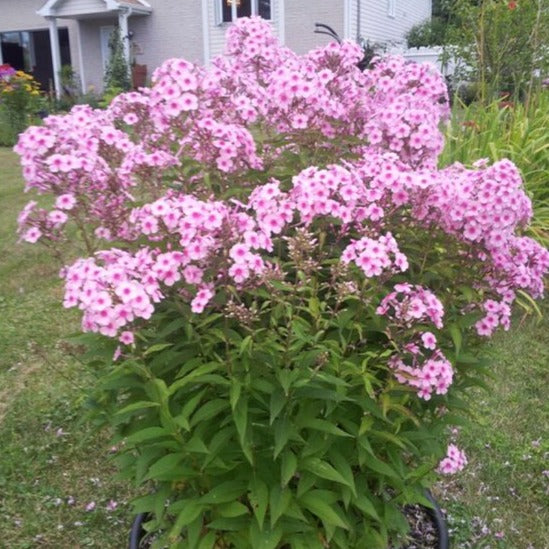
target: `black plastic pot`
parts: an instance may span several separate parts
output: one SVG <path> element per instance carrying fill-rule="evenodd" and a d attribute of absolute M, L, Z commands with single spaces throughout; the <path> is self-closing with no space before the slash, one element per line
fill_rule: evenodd
<path fill-rule="evenodd" d="M 147 521 L 147 513 L 139 513 L 135 518 L 131 528 L 129 539 L 129 549 L 139 549 L 140 543 L 146 532 L 143 528 L 143 524 Z"/>
<path fill-rule="evenodd" d="M 440 508 L 430 491 L 426 490 L 425 494 L 428 500 L 432 503 L 433 507 L 432 509 L 427 509 L 428 513 L 433 521 L 437 531 L 439 540 L 438 549 L 449 549 L 449 534 L 446 521 Z"/>
<path fill-rule="evenodd" d="M 431 518 L 436 528 L 438 535 L 438 549 L 449 549 L 449 535 L 446 522 L 442 512 L 438 504 L 430 492 L 431 491 L 426 491 L 425 495 L 432 504 L 434 508 L 425 508 Z M 139 549 L 140 543 L 146 532 L 143 528 L 143 524 L 147 519 L 147 513 L 140 513 L 135 518 L 130 532 L 129 545 L 129 549 Z"/>

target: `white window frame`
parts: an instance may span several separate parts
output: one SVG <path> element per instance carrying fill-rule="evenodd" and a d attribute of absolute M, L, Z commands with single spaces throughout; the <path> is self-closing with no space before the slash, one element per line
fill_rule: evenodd
<path fill-rule="evenodd" d="M 214 0 L 215 14 L 215 22 L 217 26 L 231 23 L 223 20 L 223 2 L 227 2 L 229 0 Z M 240 0 L 243 2 L 249 1 L 251 5 L 251 15 L 258 15 L 259 9 L 259 0 Z M 238 7 L 237 5 L 237 1 L 233 1 L 231 7 L 232 22 L 236 21 L 238 17 L 237 12 Z M 268 21 L 273 21 L 273 0 L 270 0 L 270 19 L 265 19 Z"/>
<path fill-rule="evenodd" d="M 397 0 L 387 0 L 387 13 L 388 17 L 395 18 L 396 18 L 396 8 Z"/>

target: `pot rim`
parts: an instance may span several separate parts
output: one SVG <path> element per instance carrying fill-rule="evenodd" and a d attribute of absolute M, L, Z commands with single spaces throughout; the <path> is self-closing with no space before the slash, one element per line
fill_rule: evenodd
<path fill-rule="evenodd" d="M 426 498 L 430 501 L 432 508 L 426 506 L 425 508 L 435 524 L 438 535 L 438 549 L 449 549 L 449 535 L 446 521 L 441 509 L 430 490 L 426 489 L 425 494 Z M 145 532 L 143 528 L 143 524 L 147 519 L 147 513 L 139 513 L 135 518 L 132 524 L 129 539 L 129 549 L 139 549 L 140 542 Z"/>

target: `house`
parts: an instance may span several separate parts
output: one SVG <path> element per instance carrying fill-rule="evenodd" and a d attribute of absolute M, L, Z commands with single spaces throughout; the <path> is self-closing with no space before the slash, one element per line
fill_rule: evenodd
<path fill-rule="evenodd" d="M 401 43 L 408 29 L 431 15 L 431 0 L 64 0 L 0 0 L 0 63 L 8 63 L 16 68 L 31 71 L 45 88 L 53 86 L 57 94 L 61 94 L 60 69 L 63 65 L 71 65 L 79 76 L 83 93 L 91 86 L 98 90 L 102 88 L 104 70 L 109 57 L 109 38 L 113 29 L 119 26 L 128 60 L 148 67 L 149 73 L 166 59 L 172 57 L 183 57 L 195 62 L 208 64 L 213 57 L 222 52 L 226 28 L 238 17 L 257 15 L 271 21 L 275 32 L 283 43 L 300 54 L 331 39 L 313 32 L 315 22 L 328 24 L 343 37 L 375 43 Z"/>

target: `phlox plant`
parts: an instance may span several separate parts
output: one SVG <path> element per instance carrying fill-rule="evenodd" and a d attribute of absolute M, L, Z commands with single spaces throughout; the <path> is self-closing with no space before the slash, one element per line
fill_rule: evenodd
<path fill-rule="evenodd" d="M 113 426 L 121 447 L 117 459 L 123 475 L 150 490 L 134 502 L 136 512 L 149 512 L 148 530 L 156 532 L 155 547 L 244 548 L 385 548 L 408 529 L 400 509 L 409 502 L 427 503 L 422 492 L 438 473 L 457 472 L 467 463 L 464 453 L 447 440 L 447 427 L 463 421 L 465 389 L 482 382 L 488 369 L 475 347 L 499 327 L 509 329 L 512 305 L 518 293 L 541 297 L 549 253 L 522 233 L 533 212 L 516 167 L 509 161 L 437 169 L 437 158 L 444 144 L 438 125 L 449 115 L 446 90 L 441 76 L 428 66 L 411 64 L 398 57 L 376 58 L 367 72 L 359 71 L 360 48 L 352 43 L 330 44 L 300 57 L 278 43 L 264 20 L 240 19 L 227 32 L 226 52 L 207 69 L 176 58 L 166 61 L 154 74 L 152 88 L 120 95 L 103 111 L 80 105 L 64 116 L 53 116 L 22 134 L 15 150 L 20 153 L 27 190 L 53 195 L 54 207 L 45 210 L 32 201 L 19 216 L 20 238 L 62 250 L 76 232 L 82 237 L 84 256 L 66 263 L 61 272 L 65 285 L 64 306 L 80 309 L 88 360 L 97 373 L 96 414 Z"/>

